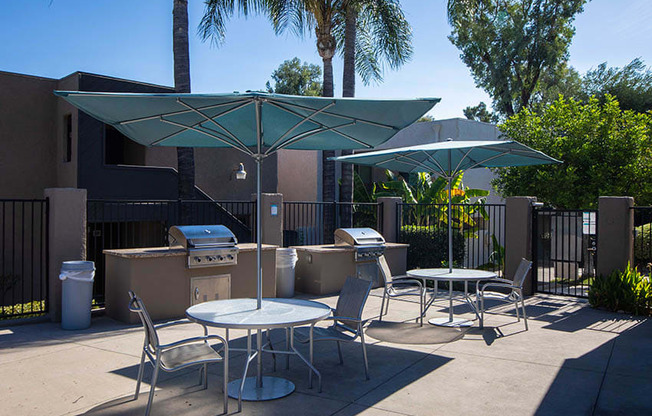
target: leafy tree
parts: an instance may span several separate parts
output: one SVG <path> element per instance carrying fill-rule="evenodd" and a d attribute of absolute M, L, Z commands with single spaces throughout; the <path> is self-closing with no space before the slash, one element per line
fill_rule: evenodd
<path fill-rule="evenodd" d="M 539 83 L 541 74 L 547 71 L 553 71 L 567 60 L 568 50 L 574 31 L 572 24 L 575 15 L 583 10 L 583 6 L 586 0 L 448 0 L 447 11 L 452 30 L 449 40 L 461 51 L 461 58 L 471 70 L 477 85 L 485 90 L 493 98 L 493 109 L 506 116 L 510 116 L 527 107 Z"/>
<path fill-rule="evenodd" d="M 584 99 L 588 98 L 584 91 L 584 87 L 582 78 L 578 71 L 564 63 L 553 70 L 543 72 L 540 77 L 539 86 L 533 95 L 530 102 L 530 108 L 538 111 L 542 110 L 548 105 L 557 100 L 560 94 L 568 98 Z"/>
<path fill-rule="evenodd" d="M 435 117 L 431 115 L 427 114 L 418 119 L 417 122 L 430 122 L 435 121 Z"/>
<path fill-rule="evenodd" d="M 609 94 L 617 98 L 620 104 L 621 109 L 630 109 L 639 112 L 644 112 L 652 110 L 652 69 L 646 67 L 644 63 L 640 58 L 636 58 L 622 68 L 614 67 L 608 68 L 606 62 L 599 65 L 596 69 L 588 71 L 583 78 L 583 87 L 585 94 L 589 96 L 594 95 L 599 98 L 602 102 L 606 101 L 606 95 Z"/>
<path fill-rule="evenodd" d="M 484 102 L 480 102 L 477 106 L 472 106 L 467 107 L 462 111 L 467 119 L 472 120 L 489 123 L 497 123 L 499 120 L 499 116 L 495 113 L 488 110 L 486 105 Z"/>
<path fill-rule="evenodd" d="M 652 203 L 652 114 L 638 113 L 630 110 L 622 111 L 614 97 L 606 94 L 604 104 L 594 97 L 585 102 L 561 97 L 538 114 L 527 109 L 507 120 L 500 128 L 507 136 L 563 161 L 564 164 L 496 169 L 498 176 L 493 183 L 504 196 L 534 195 L 544 202 L 560 208 L 573 209 L 595 208 L 600 195 L 633 196 L 638 204 L 645 205 Z"/>
<path fill-rule="evenodd" d="M 301 64 L 300 58 L 296 57 L 291 60 L 286 60 L 273 72 L 272 77 L 275 83 L 274 87 L 271 86 L 269 80 L 266 84 L 266 88 L 268 92 L 273 93 L 306 96 L 321 96 L 322 89 L 321 78 L 321 68 L 317 65 L 305 63 Z"/>

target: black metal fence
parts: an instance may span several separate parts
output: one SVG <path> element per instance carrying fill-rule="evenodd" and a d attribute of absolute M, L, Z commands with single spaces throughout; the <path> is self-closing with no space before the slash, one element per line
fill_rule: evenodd
<path fill-rule="evenodd" d="M 325 213 L 331 213 L 334 220 L 334 228 L 357 227 L 366 227 L 373 228 L 382 233 L 383 205 L 378 203 L 352 203 L 330 202 L 284 202 L 284 219 L 283 242 L 285 247 L 297 245 L 332 244 L 334 241 L 333 232 L 326 232 L 324 225 Z"/>
<path fill-rule="evenodd" d="M 634 262 L 636 267 L 642 272 L 650 274 L 652 267 L 652 206 L 646 207 L 633 207 L 634 223 Z"/>
<path fill-rule="evenodd" d="M 453 204 L 451 208 L 451 223 L 453 231 L 453 265 L 469 268 L 477 268 L 495 271 L 501 276 L 504 272 L 505 234 L 505 204 Z M 448 263 L 448 206 L 444 204 L 416 204 L 400 203 L 397 210 L 397 241 L 410 244 L 408 251 L 408 268 L 421 267 L 440 267 Z"/>
<path fill-rule="evenodd" d="M 29 317 L 47 313 L 48 309 L 48 213 L 49 206 L 48 200 L 10 199 L 1 199 L 0 204 L 0 319 L 7 318 Z"/>
<path fill-rule="evenodd" d="M 239 242 L 255 242 L 255 202 L 243 201 L 216 201 L 194 200 L 189 201 L 173 200 L 139 201 L 115 200 L 87 200 L 87 220 L 88 224 L 87 235 L 87 259 L 95 262 L 96 270 L 93 298 L 98 306 L 104 303 L 105 260 L 102 250 L 113 249 L 168 246 L 167 238 L 168 230 L 173 225 L 224 224 L 237 236 Z M 183 224 L 180 213 L 186 208 L 191 215 L 190 221 Z"/>
<path fill-rule="evenodd" d="M 597 210 L 552 210 L 534 209 L 533 214 L 533 235 L 532 252 L 534 281 L 538 292 L 580 297 L 587 297 L 589 288 L 596 274 L 597 248 Z"/>

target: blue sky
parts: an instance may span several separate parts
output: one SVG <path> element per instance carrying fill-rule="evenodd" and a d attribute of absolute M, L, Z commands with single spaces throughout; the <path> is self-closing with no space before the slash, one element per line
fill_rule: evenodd
<path fill-rule="evenodd" d="M 165 85 L 173 85 L 172 46 L 172 0 L 0 0 L 0 70 L 57 78 L 78 70 Z M 462 108 L 482 101 L 490 102 L 489 96 L 475 86 L 469 71 L 459 58 L 459 52 L 446 38 L 450 32 L 445 13 L 446 0 L 401 0 L 414 32 L 414 55 L 412 60 L 398 71 L 386 71 L 384 83 L 364 86 L 358 81 L 357 96 L 390 98 L 441 97 L 442 101 L 431 113 L 438 119 L 463 116 Z M 203 12 L 203 0 L 189 0 L 191 36 L 191 79 L 193 92 L 222 92 L 262 89 L 273 71 L 283 61 L 297 56 L 304 61 L 322 64 L 314 45 L 314 38 L 297 39 L 290 34 L 275 36 L 268 22 L 262 18 L 234 18 L 229 22 L 226 43 L 219 48 L 202 43 L 196 35 L 196 28 Z M 611 66 L 621 66 L 640 56 L 649 67 L 652 63 L 652 0 L 592 0 L 575 20 L 576 34 L 570 49 L 570 63 L 581 73 L 606 61 Z M 336 95 L 341 95 L 341 59 L 334 60 Z"/>

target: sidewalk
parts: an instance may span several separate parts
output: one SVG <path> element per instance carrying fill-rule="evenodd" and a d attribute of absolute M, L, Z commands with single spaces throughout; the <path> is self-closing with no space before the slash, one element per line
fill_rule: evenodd
<path fill-rule="evenodd" d="M 502 314 L 486 314 L 485 329 L 471 328 L 457 341 L 442 344 L 412 345 L 367 339 L 371 380 L 365 381 L 360 346 L 356 344 L 343 344 L 344 366 L 340 365 L 335 344 L 324 342 L 315 344 L 315 364 L 323 375 L 323 392 L 308 388 L 308 369 L 297 359 L 292 359 L 290 369 L 286 371 L 281 357 L 276 375 L 290 379 L 296 386 L 296 392 L 275 402 L 243 402 L 243 415 L 354 415 L 377 416 L 404 415 L 525 415 L 652 414 L 652 323 L 648 320 L 591 309 L 584 301 L 539 294 L 527 300 L 530 331 L 524 331 L 523 322 L 518 323 L 510 305 L 496 305 L 491 309 Z M 128 326 L 102 316 L 94 319 L 90 329 L 81 331 L 62 331 L 57 324 L 46 323 L 0 328 L 0 415 L 143 415 L 151 370 L 147 369 L 138 401 L 132 401 L 143 338 L 142 326 Z M 161 373 L 152 415 L 215 415 L 221 412 L 221 366 L 212 364 L 209 368 L 209 390 L 202 390 L 197 386 L 198 372 L 192 369 L 173 373 Z M 408 321 L 418 312 L 418 304 L 392 299 L 387 321 Z M 189 324 L 160 331 L 163 342 L 201 334 L 200 326 Z M 231 363 L 230 379 L 239 378 L 243 367 L 243 353 L 233 353 Z M 378 292 L 369 297 L 365 313 L 367 319 L 377 315 L 380 305 Z M 429 309 L 429 317 L 447 313 L 446 302 Z M 464 305 L 455 306 L 455 313 L 472 317 Z M 272 372 L 272 359 L 265 355 L 265 372 Z M 334 306 L 337 297 L 325 297 L 318 300 Z M 237 413 L 237 401 L 230 400 L 230 413 Z M 283 338 L 283 333 L 272 333 L 275 343 Z M 232 339 L 243 335 L 233 330 Z"/>

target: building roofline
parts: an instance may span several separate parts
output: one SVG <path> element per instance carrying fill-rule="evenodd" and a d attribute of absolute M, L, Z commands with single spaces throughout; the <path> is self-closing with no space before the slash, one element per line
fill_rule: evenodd
<path fill-rule="evenodd" d="M 73 75 L 85 75 L 107 79 L 111 80 L 120 81 L 147 86 L 160 88 L 174 90 L 174 87 L 146 82 L 118 77 L 82 71 L 76 71 L 63 78 L 69 77 Z"/>
<path fill-rule="evenodd" d="M 13 76 L 18 77 L 36 79 L 55 82 L 59 80 L 55 79 L 57 78 L 53 78 L 21 73 L 0 70 L 0 74 L 3 75 Z"/>

